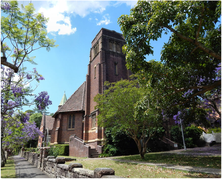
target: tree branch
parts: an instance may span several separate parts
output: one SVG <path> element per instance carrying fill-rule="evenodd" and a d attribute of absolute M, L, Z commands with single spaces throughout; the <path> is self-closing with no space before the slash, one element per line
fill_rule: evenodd
<path fill-rule="evenodd" d="M 198 47 L 208 54 L 212 56 L 217 59 L 221 60 L 221 56 L 214 52 L 213 50 L 209 49 L 202 44 L 197 41 L 183 35 L 174 29 L 169 26 L 163 26 L 168 29 L 172 32 L 176 34 L 176 35 L 182 39 L 186 40 L 186 41 L 190 42 Z"/>

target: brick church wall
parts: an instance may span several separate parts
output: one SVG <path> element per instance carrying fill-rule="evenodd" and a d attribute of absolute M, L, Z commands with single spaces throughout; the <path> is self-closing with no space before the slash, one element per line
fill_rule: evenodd
<path fill-rule="evenodd" d="M 57 142 L 60 143 L 69 143 L 69 137 L 74 134 L 78 136 L 76 137 L 82 138 L 82 126 L 83 112 L 74 112 L 70 113 L 62 113 L 58 116 L 61 116 L 56 118 L 53 130 L 54 130 L 52 133 L 52 138 L 51 143 Z M 68 126 L 68 119 L 70 114 L 75 114 L 75 128 L 73 129 L 69 129 Z M 59 127 L 58 134 L 58 139 L 56 142 L 56 130 L 55 130 L 58 126 Z M 59 119 L 60 117 L 60 121 Z"/>

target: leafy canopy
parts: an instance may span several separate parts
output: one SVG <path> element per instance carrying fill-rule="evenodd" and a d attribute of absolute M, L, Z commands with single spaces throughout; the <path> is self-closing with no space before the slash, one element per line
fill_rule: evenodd
<path fill-rule="evenodd" d="M 143 159 L 146 151 L 147 144 L 151 137 L 155 135 L 156 131 L 159 129 L 160 121 L 160 110 L 158 109 L 157 100 L 153 96 L 151 91 L 145 93 L 144 88 L 140 88 L 137 80 L 127 81 L 129 80 L 122 80 L 117 82 L 113 83 L 106 82 L 105 85 L 108 89 L 104 91 L 104 94 L 98 94 L 94 99 L 95 102 L 97 102 L 97 106 L 95 108 L 99 110 L 98 121 L 98 125 L 102 127 L 114 127 L 111 129 L 116 129 L 124 131 L 126 134 L 134 140 L 138 148 L 140 154 Z"/>
<path fill-rule="evenodd" d="M 18 8 L 18 1 L 3 1 L 2 4 L 1 9 L 3 13 L 1 17 L 1 50 L 2 56 L 6 58 L 7 61 L 10 56 L 13 62 L 11 63 L 2 61 L 3 64 L 13 69 L 16 73 L 19 67 L 21 66 L 23 62 L 27 61 L 35 64 L 34 59 L 36 57 L 29 57 L 29 54 L 34 51 L 41 48 L 45 48 L 49 51 L 51 47 L 56 47 L 54 39 L 49 39 L 47 36 L 46 26 L 47 20 L 41 13 L 36 13 L 34 7 L 32 3 L 30 3 L 26 6 L 21 5 L 22 9 Z"/>
<path fill-rule="evenodd" d="M 163 98 L 160 102 L 163 108 L 168 109 L 176 105 L 181 105 L 185 108 L 198 105 L 198 100 L 203 99 L 206 92 L 210 92 L 213 98 L 215 93 L 220 94 L 221 88 L 221 63 L 221 25 L 220 21 L 221 13 L 221 1 L 138 1 L 136 6 L 131 9 L 130 15 L 123 15 L 117 20 L 120 26 L 127 44 L 122 48 L 126 54 L 127 67 L 133 72 L 140 74 L 140 82 L 146 86 L 150 86 L 155 89 L 155 94 Z M 161 62 L 147 59 L 147 55 L 153 54 L 151 40 L 157 40 L 162 37 L 164 33 L 170 33 L 170 37 L 168 42 L 164 44 L 161 53 Z"/>

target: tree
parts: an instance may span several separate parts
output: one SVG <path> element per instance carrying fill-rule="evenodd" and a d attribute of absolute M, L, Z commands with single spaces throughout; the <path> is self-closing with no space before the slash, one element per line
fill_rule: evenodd
<path fill-rule="evenodd" d="M 24 7 L 22 4 L 22 11 L 18 7 L 18 1 L 3 1 L 1 8 L 2 12 L 1 23 L 1 52 L 3 56 L 1 58 L 1 63 L 11 68 L 17 73 L 23 62 L 28 61 L 35 64 L 36 63 L 32 60 L 36 57 L 29 57 L 29 54 L 34 51 L 41 48 L 45 48 L 49 51 L 51 47 L 56 47 L 54 39 L 49 39 L 47 36 L 46 26 L 47 20 L 41 13 L 35 13 L 34 5 L 31 3 Z M 8 62 L 8 57 L 12 57 L 12 63 Z"/>
<path fill-rule="evenodd" d="M 30 122 L 35 122 L 37 127 L 40 128 L 41 123 L 42 119 L 42 114 L 40 113 L 35 113 L 31 115 L 30 118 Z"/>
<path fill-rule="evenodd" d="M 125 155 L 130 155 L 138 153 L 138 149 L 137 146 L 132 138 L 129 137 L 124 131 L 120 130 L 118 125 L 117 125 L 110 127 L 106 127 L 105 132 L 105 141 L 103 144 L 103 153 L 106 156 Z"/>
<path fill-rule="evenodd" d="M 35 104 L 39 109 L 43 109 L 53 103 L 49 99 L 49 95 L 45 92 L 38 95 L 33 95 L 33 91 L 30 87 L 25 84 L 29 83 L 34 80 L 43 80 L 44 78 L 35 70 L 31 73 L 24 72 L 24 69 L 19 69 L 18 74 L 16 79 L 15 74 L 12 69 L 1 66 L 1 135 L 2 133 L 1 148 L 2 160 L 1 166 L 3 167 L 6 161 L 4 153 L 4 150 L 10 148 L 12 149 L 18 147 L 18 145 L 23 145 L 29 140 L 34 139 L 41 134 L 35 123 L 29 122 L 29 114 L 21 112 L 21 107 L 27 105 Z M 31 95 L 34 99 L 28 99 Z"/>
<path fill-rule="evenodd" d="M 135 73 L 141 73 L 141 80 L 145 83 L 151 82 L 152 87 L 156 89 L 160 95 L 164 98 L 164 108 L 170 108 L 176 105 L 186 105 L 182 108 L 186 108 L 187 103 L 192 103 L 193 108 L 197 103 L 196 101 L 203 97 L 206 92 L 216 90 L 220 93 L 221 89 L 221 79 L 220 75 L 221 63 L 221 26 L 220 22 L 221 12 L 221 1 L 138 1 L 136 6 L 131 10 L 130 15 L 123 15 L 118 19 L 126 44 L 123 48 L 126 54 L 127 67 Z M 161 54 L 161 62 L 151 61 L 147 61 L 146 56 L 154 53 L 150 41 L 157 40 L 162 37 L 163 33 L 171 33 L 170 37 L 168 42 L 164 44 Z"/>
<path fill-rule="evenodd" d="M 1 132 L 2 136 L 1 145 L 1 166 L 3 167 L 6 161 L 4 153 L 4 149 L 10 145 L 10 147 L 14 147 L 14 142 L 23 144 L 28 140 L 40 135 L 40 131 L 36 127 L 35 123 L 29 123 L 29 114 L 25 115 L 21 111 L 21 106 L 36 104 L 39 110 L 43 110 L 52 103 L 49 99 L 49 96 L 47 92 L 42 92 L 37 95 L 33 95 L 33 89 L 28 85 L 34 80 L 38 81 L 44 80 L 43 76 L 39 74 L 35 68 L 30 72 L 26 71 L 26 68 L 21 66 L 27 61 L 35 64 L 34 57 L 29 57 L 29 54 L 35 50 L 45 47 L 48 51 L 51 47 L 55 47 L 55 41 L 50 39 L 47 37 L 46 26 L 47 19 L 40 13 L 36 14 L 32 3 L 24 7 L 22 5 L 22 12 L 18 7 L 17 1 L 8 1 L 2 2 L 1 9 L 2 13 L 1 22 L 1 54 L 2 52 L 1 61 L 1 114 Z M 8 62 L 9 58 L 12 58 L 12 63 Z M 24 138 L 24 140 L 20 139 Z"/>
<path fill-rule="evenodd" d="M 110 83 L 106 82 L 105 85 L 109 88 L 103 92 L 105 94 L 98 94 L 94 99 L 95 102 L 97 102 L 97 106 L 95 108 L 99 110 L 98 121 L 98 125 L 104 127 L 120 126 L 115 129 L 122 130 L 130 137 L 134 140 L 138 148 L 141 158 L 144 158 L 144 154 L 146 153 L 147 144 L 150 138 L 154 136 L 160 124 L 160 112 L 157 106 L 157 101 L 154 99 L 152 99 L 152 93 L 148 94 L 144 97 L 145 92 L 143 88 L 139 88 L 137 80 L 127 81 L 129 80 L 122 80 L 115 83 Z"/>
<path fill-rule="evenodd" d="M 3 127 L 5 128 L 4 133 L 4 137 L 2 142 L 3 144 L 4 149 L 10 150 L 12 151 L 25 145 L 28 141 L 33 140 L 39 137 L 44 135 L 42 133 L 36 125 L 35 122 L 31 122 L 29 119 L 29 114 L 27 113 L 20 112 L 13 115 L 13 117 L 9 118 L 8 118 L 2 122 Z"/>

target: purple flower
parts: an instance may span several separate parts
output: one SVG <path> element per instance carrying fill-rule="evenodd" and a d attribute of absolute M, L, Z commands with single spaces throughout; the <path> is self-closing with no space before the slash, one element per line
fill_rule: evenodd
<path fill-rule="evenodd" d="M 37 106 L 39 110 L 42 110 L 46 108 L 47 106 L 52 104 L 52 101 L 49 100 L 49 96 L 47 92 L 45 91 L 44 91 L 40 93 L 39 94 L 38 98 L 37 96 L 35 100 Z"/>
<path fill-rule="evenodd" d="M 30 117 L 29 113 L 26 113 L 26 114 L 22 116 L 22 120 L 24 123 L 28 121 L 29 121 L 29 117 Z"/>
<path fill-rule="evenodd" d="M 8 135 L 11 135 L 12 133 L 12 131 L 10 129 L 8 132 Z"/>
<path fill-rule="evenodd" d="M 28 74 L 26 76 L 27 79 L 32 79 L 32 75 Z"/>
<path fill-rule="evenodd" d="M 45 80 L 44 77 L 40 76 L 37 80 Z"/>
<path fill-rule="evenodd" d="M 16 97 L 23 95 L 24 93 L 22 87 L 12 86 L 11 89 L 15 97 L 18 96 Z"/>
<path fill-rule="evenodd" d="M 184 114 L 180 111 L 179 110 L 177 114 L 173 116 L 173 118 L 175 122 L 175 124 L 180 124 L 180 119 L 182 119 L 182 114 Z"/>
<path fill-rule="evenodd" d="M 192 94 L 193 90 L 194 89 L 190 89 L 182 95 L 182 97 L 186 97 L 190 94 Z"/>
<path fill-rule="evenodd" d="M 9 3 L 4 3 L 1 7 L 2 9 L 7 10 L 7 11 L 11 9 L 11 7 Z"/>

